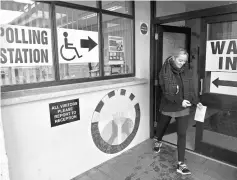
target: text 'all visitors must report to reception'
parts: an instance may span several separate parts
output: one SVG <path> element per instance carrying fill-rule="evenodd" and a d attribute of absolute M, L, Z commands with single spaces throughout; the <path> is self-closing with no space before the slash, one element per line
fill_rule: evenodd
<path fill-rule="evenodd" d="M 63 101 L 59 102 L 51 103 L 49 105 L 51 124 L 51 128 L 52 127 L 76 121 L 80 120 L 79 105 L 79 99 L 75 99 L 71 100 Z"/>

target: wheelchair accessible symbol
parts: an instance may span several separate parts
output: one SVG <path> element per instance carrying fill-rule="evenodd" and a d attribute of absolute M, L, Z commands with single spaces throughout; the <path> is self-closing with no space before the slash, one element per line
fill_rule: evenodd
<path fill-rule="evenodd" d="M 63 59 L 67 61 L 71 61 L 75 59 L 76 57 L 80 58 L 83 56 L 79 54 L 77 49 L 74 45 L 73 47 L 73 43 L 69 43 L 68 40 L 68 33 L 66 32 L 63 33 L 64 39 L 64 45 L 61 46 L 60 50 L 60 54 Z M 88 40 L 86 39 L 82 39 L 80 40 L 81 44 L 81 48 L 89 48 L 89 51 L 94 48 L 97 44 L 98 43 L 94 42 L 88 35 Z M 75 54 L 70 57 L 65 57 L 65 55 L 63 53 L 63 49 L 73 49 L 75 53 Z"/>

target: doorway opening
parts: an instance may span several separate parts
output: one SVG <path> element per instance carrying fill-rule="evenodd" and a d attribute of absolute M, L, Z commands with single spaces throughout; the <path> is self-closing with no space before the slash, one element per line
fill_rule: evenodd
<path fill-rule="evenodd" d="M 159 35 L 156 40 L 155 53 L 156 60 L 155 67 L 155 76 L 157 78 L 162 65 L 166 58 L 170 56 L 170 52 L 173 48 L 185 46 L 187 40 L 184 35 L 185 34 L 184 30 L 185 28 L 190 30 L 190 42 L 188 47 L 189 53 L 190 68 L 192 69 L 195 89 L 196 93 L 200 95 L 200 99 L 203 105 L 207 106 L 204 123 L 194 121 L 195 111 L 192 111 L 190 116 L 186 139 L 186 149 L 200 153 L 226 162 L 230 164 L 237 165 L 237 159 L 231 157 L 237 156 L 237 125 L 236 121 L 237 111 L 237 93 L 234 83 L 228 86 L 228 84 L 221 84 L 217 85 L 216 79 L 220 77 L 229 83 L 230 82 L 236 82 L 237 72 L 235 66 L 228 66 L 233 68 L 228 70 L 228 72 L 222 70 L 213 70 L 216 62 L 219 63 L 219 61 L 213 61 L 213 57 L 207 59 L 206 55 L 211 53 L 205 45 L 222 41 L 234 44 L 232 49 L 236 51 L 237 37 L 237 13 L 233 13 L 229 14 L 203 18 L 199 18 L 163 24 L 154 26 L 165 29 L 164 31 L 156 31 Z M 176 120 L 172 119 L 162 140 L 177 146 Z M 155 99 L 157 103 L 155 111 L 158 111 L 159 105 L 159 97 L 161 94 L 158 87 L 155 87 Z M 159 114 L 156 112 L 154 120 L 159 120 Z M 223 51 L 223 56 L 229 53 Z"/>
<path fill-rule="evenodd" d="M 199 75 L 198 69 L 199 71 L 198 64 L 199 53 L 200 41 L 200 24 L 201 20 L 199 17 L 198 19 L 194 19 L 183 21 L 179 21 L 170 23 L 162 24 L 160 25 L 183 28 L 184 27 L 190 29 L 190 36 L 189 38 L 191 39 L 189 43 L 185 43 L 188 39 L 185 39 L 185 34 L 184 34 L 177 32 L 163 32 L 163 39 L 162 56 L 162 60 L 163 62 L 171 55 L 172 49 L 182 47 L 188 49 L 190 57 L 189 60 L 191 70 L 192 69 L 193 73 L 195 89 L 196 93 L 198 93 L 198 78 L 199 80 L 198 73 Z M 196 125 L 196 121 L 194 120 L 194 116 L 195 112 L 191 112 L 190 118 L 189 119 L 189 123 L 187 131 L 186 142 L 186 149 L 188 149 L 194 151 L 195 149 L 195 143 Z M 176 145 L 177 145 L 176 121 L 173 117 L 163 138 L 163 141 Z M 186 44 L 186 48 L 185 45 Z"/>

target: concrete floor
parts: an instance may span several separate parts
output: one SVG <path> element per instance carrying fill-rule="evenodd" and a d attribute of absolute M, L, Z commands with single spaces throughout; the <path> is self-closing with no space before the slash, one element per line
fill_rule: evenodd
<path fill-rule="evenodd" d="M 207 158 L 190 152 L 186 152 L 186 163 L 190 169 L 193 175 L 181 175 L 176 173 L 177 154 L 176 147 L 163 143 L 163 145 L 160 153 L 158 154 L 153 153 L 152 146 L 153 148 L 153 141 L 149 139 L 131 149 L 116 157 L 72 179 L 73 180 L 237 180 L 237 167 L 233 167 Z"/>

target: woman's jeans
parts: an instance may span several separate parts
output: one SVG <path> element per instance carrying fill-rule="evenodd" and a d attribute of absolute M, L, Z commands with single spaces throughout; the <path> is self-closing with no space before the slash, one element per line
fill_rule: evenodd
<path fill-rule="evenodd" d="M 186 145 L 186 133 L 189 121 L 190 116 L 188 115 L 189 116 L 176 117 L 177 135 L 178 138 L 177 139 L 178 157 L 178 161 L 180 161 L 184 162 L 184 158 Z M 169 124 L 172 117 L 161 114 L 160 113 L 160 118 L 157 124 L 156 137 L 159 140 L 157 141 L 161 141 Z"/>

